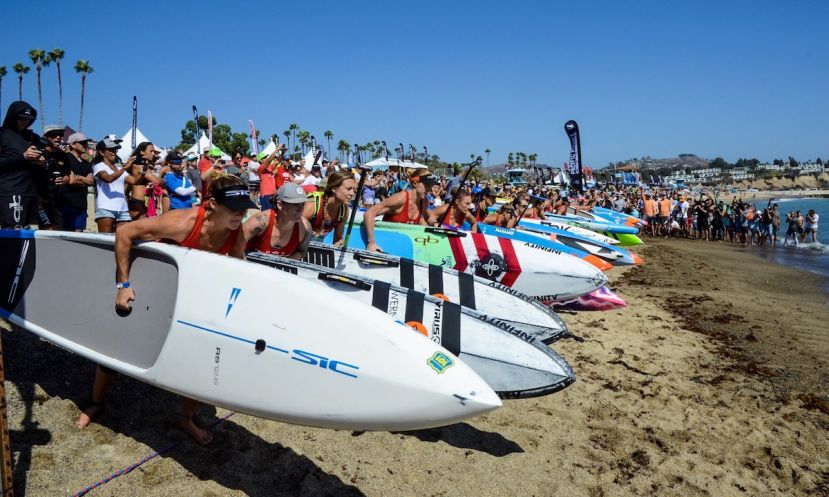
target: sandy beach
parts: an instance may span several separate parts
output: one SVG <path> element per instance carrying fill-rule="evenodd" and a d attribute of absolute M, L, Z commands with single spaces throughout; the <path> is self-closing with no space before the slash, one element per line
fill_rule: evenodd
<path fill-rule="evenodd" d="M 39 496 L 69 495 L 159 450 L 165 454 L 87 494 L 93 496 L 284 496 L 356 495 L 379 496 L 600 496 L 651 495 L 718 496 L 829 495 L 829 307 L 818 277 L 764 261 L 740 248 L 714 243 L 648 240 L 638 251 L 647 263 L 641 268 L 610 271 L 613 288 L 628 301 L 629 307 L 612 312 L 562 314 L 573 332 L 585 341 L 565 340 L 552 345 L 572 364 L 579 381 L 561 393 L 537 399 L 510 401 L 492 414 L 444 428 L 405 433 L 357 433 L 299 427 L 236 414 L 214 426 L 215 440 L 208 448 L 197 447 L 174 427 L 172 417 L 179 405 L 176 396 L 124 377 L 117 382 L 102 420 L 80 433 L 73 424 L 87 396 L 95 365 L 17 329 L 3 332 L 10 425 L 15 464 L 16 495 Z M 229 411 L 204 406 L 197 416 L 202 424 L 215 423 Z"/>

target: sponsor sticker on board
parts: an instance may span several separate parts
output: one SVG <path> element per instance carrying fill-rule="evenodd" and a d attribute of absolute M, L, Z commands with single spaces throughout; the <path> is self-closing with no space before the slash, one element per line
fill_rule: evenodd
<path fill-rule="evenodd" d="M 451 367 L 456 363 L 452 358 L 441 352 L 435 352 L 431 358 L 427 360 L 427 364 L 439 374 L 441 374 L 446 370 Z"/>

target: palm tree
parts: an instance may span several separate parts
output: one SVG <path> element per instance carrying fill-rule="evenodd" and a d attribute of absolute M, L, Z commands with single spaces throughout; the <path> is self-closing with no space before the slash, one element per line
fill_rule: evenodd
<path fill-rule="evenodd" d="M 350 149 L 350 144 L 345 140 L 342 139 L 338 141 L 337 149 L 340 153 L 339 155 L 340 161 L 344 161 L 345 159 L 345 153 L 347 153 Z"/>
<path fill-rule="evenodd" d="M 87 74 L 94 72 L 94 70 L 87 60 L 79 59 L 74 66 L 75 71 L 81 74 L 81 99 L 79 117 L 79 122 L 78 131 L 82 131 L 82 120 L 84 107 L 85 85 L 85 81 Z M 195 140 L 199 140 L 197 136 Z"/>
<path fill-rule="evenodd" d="M 301 145 L 302 154 L 304 155 L 306 151 L 305 147 L 308 142 L 310 137 L 310 133 L 308 131 L 304 130 L 299 130 L 297 134 L 297 137 Z"/>
<path fill-rule="evenodd" d="M 487 167 L 489 167 L 489 158 L 491 151 L 488 147 L 486 150 L 485 148 L 485 152 L 487 160 Z"/>
<path fill-rule="evenodd" d="M 19 92 L 19 100 L 22 100 L 22 91 L 23 75 L 29 72 L 30 67 L 26 66 L 22 63 L 18 62 L 13 67 L 14 71 L 18 74 Z"/>
<path fill-rule="evenodd" d="M 38 101 L 41 124 L 41 128 L 45 128 L 45 119 L 43 110 L 42 89 L 42 80 L 41 75 L 43 67 L 48 66 L 51 61 L 50 56 L 42 49 L 33 49 L 28 52 L 29 57 L 35 65 L 37 76 L 38 97 Z"/>
<path fill-rule="evenodd" d="M 329 160 L 331 155 L 330 149 L 331 139 L 332 139 L 334 135 L 332 131 L 328 130 L 324 131 L 324 135 L 326 138 L 328 142 L 328 154 Z"/>
<path fill-rule="evenodd" d="M 514 157 L 513 151 L 508 154 L 508 158 L 507 160 L 508 164 L 512 165 Z"/>
<path fill-rule="evenodd" d="M 5 66 L 0 66 L 0 112 L 2 112 L 2 81 L 3 77 L 5 77 L 7 73 L 7 67 Z"/>
<path fill-rule="evenodd" d="M 62 86 L 61 61 L 66 53 L 60 48 L 55 48 L 47 54 L 56 65 L 58 80 L 58 87 L 59 91 L 58 96 L 58 125 L 63 127 L 62 118 Z"/>
<path fill-rule="evenodd" d="M 291 130 L 284 130 L 282 134 L 284 135 L 286 140 L 285 144 L 287 148 L 288 147 L 290 143 Z"/>
<path fill-rule="evenodd" d="M 289 126 L 289 130 L 291 131 L 292 137 L 292 145 L 295 149 L 295 131 L 299 129 L 299 127 L 297 123 L 291 123 Z"/>
<path fill-rule="evenodd" d="M 529 155 L 529 159 L 533 166 L 535 166 L 536 165 L 537 155 L 536 153 L 533 153 Z"/>

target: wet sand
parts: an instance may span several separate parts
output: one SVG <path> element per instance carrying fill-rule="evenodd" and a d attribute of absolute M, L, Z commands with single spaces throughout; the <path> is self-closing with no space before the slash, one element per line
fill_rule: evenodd
<path fill-rule="evenodd" d="M 677 240 L 649 242 L 638 251 L 647 260 L 644 267 L 610 272 L 614 288 L 630 303 L 628 308 L 607 312 L 562 315 L 574 333 L 585 339 L 561 341 L 552 346 L 571 363 L 579 380 L 563 392 L 543 398 L 506 402 L 502 410 L 446 428 L 409 433 L 357 433 L 298 427 L 237 414 L 214 427 L 215 439 L 210 448 L 197 447 L 172 425 L 180 402 L 175 396 L 127 378 L 121 378 L 110 396 L 107 413 L 86 431 L 78 433 L 73 424 L 88 394 L 94 365 L 17 329 L 3 333 L 17 496 L 69 495 L 156 451 L 170 449 L 165 454 L 89 493 L 93 496 L 272 496 L 276 495 L 461 496 L 471 495 L 570 496 L 678 495 L 705 496 L 829 495 L 829 305 L 816 276 L 766 262 L 733 246 Z M 204 406 L 197 416 L 202 424 L 212 423 L 229 411 Z"/>

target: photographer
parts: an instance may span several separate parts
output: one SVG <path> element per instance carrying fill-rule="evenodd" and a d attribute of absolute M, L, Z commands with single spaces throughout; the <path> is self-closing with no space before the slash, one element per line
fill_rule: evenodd
<path fill-rule="evenodd" d="M 42 151 L 36 146 L 41 138 L 28 128 L 34 123 L 37 113 L 31 105 L 22 101 L 17 101 L 10 104 L 6 113 L 0 132 L 0 228 L 9 228 L 20 229 L 37 222 L 37 212 L 38 200 L 34 172 L 36 167 L 42 167 L 45 163 Z"/>
<path fill-rule="evenodd" d="M 91 163 L 84 157 L 90 141 L 83 133 L 77 132 L 68 137 L 68 151 L 66 157 L 69 168 L 69 175 L 61 191 L 58 203 L 61 211 L 63 222 L 61 229 L 67 231 L 83 231 L 86 227 L 88 198 L 87 200 L 88 187 L 94 185 Z"/>
<path fill-rule="evenodd" d="M 44 137 L 43 156 L 47 162 L 38 171 L 36 178 L 40 197 L 39 228 L 52 230 L 61 229 L 63 225 L 63 217 L 58 205 L 62 191 L 69 178 L 69 167 L 67 155 L 61 148 L 65 128 L 54 125 L 45 125 L 44 130 Z"/>

